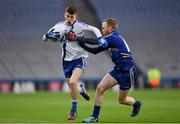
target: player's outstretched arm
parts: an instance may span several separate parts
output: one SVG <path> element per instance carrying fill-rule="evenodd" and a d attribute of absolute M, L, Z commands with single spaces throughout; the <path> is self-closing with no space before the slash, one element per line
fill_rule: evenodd
<path fill-rule="evenodd" d="M 97 54 L 103 51 L 107 50 L 108 49 L 104 48 L 101 46 L 94 48 L 89 47 L 84 44 L 85 43 L 80 42 L 79 44 L 82 48 L 91 53 L 96 54 Z"/>
<path fill-rule="evenodd" d="M 98 39 L 92 38 L 79 37 L 74 33 L 72 32 L 67 33 L 65 35 L 67 40 L 72 41 L 78 41 L 84 43 L 90 44 L 93 45 L 97 45 L 98 43 Z"/>

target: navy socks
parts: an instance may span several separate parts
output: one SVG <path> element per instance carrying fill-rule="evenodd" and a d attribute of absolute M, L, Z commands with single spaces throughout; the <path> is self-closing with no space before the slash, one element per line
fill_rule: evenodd
<path fill-rule="evenodd" d="M 101 107 L 100 106 L 96 106 L 95 104 L 93 114 L 92 116 L 96 118 L 98 118 Z"/>

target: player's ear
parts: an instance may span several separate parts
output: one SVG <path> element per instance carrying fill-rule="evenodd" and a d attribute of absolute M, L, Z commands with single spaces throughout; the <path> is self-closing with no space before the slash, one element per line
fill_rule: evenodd
<path fill-rule="evenodd" d="M 110 33 L 112 29 L 112 26 L 108 25 L 107 26 L 108 33 Z"/>

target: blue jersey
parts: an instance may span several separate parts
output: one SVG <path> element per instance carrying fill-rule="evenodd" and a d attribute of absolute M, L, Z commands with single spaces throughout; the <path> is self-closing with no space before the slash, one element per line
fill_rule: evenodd
<path fill-rule="evenodd" d="M 129 71 L 134 65 L 134 64 L 133 60 L 132 55 L 128 46 L 126 42 L 123 38 L 123 37 L 119 35 L 117 31 L 113 31 L 107 36 L 101 37 L 98 41 L 99 45 L 105 48 L 109 48 L 110 53 L 111 55 L 112 61 L 113 61 L 115 65 L 115 69 L 119 69 L 118 70 L 123 72 L 125 71 Z"/>

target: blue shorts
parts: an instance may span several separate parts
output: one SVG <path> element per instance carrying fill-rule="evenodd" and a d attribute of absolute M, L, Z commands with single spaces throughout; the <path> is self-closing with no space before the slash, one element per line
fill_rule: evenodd
<path fill-rule="evenodd" d="M 122 90 L 129 90 L 132 86 L 136 80 L 138 75 L 137 72 L 137 71 L 136 67 L 132 67 L 129 71 L 125 72 L 118 72 L 118 71 L 114 69 L 110 72 L 109 73 L 112 77 L 116 79 L 119 85 L 121 91 Z"/>
<path fill-rule="evenodd" d="M 63 67 L 64 73 L 66 78 L 70 78 L 74 69 L 76 68 L 80 68 L 84 70 L 84 69 L 86 65 L 86 59 L 84 58 L 78 58 L 80 59 L 76 59 L 71 61 L 63 61 Z"/>

